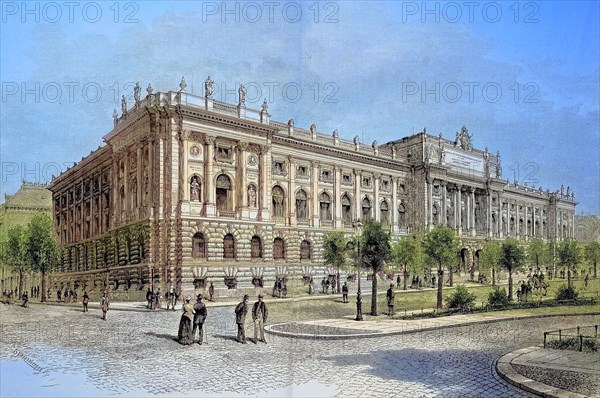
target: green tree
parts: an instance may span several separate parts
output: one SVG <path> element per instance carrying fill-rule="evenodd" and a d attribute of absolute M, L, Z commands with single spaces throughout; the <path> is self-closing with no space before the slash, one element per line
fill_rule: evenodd
<path fill-rule="evenodd" d="M 499 263 L 500 255 L 500 244 L 496 242 L 487 240 L 484 244 L 479 256 L 479 264 L 480 272 L 484 271 L 484 274 L 491 274 L 492 286 L 496 286 L 496 271 L 498 267 Z"/>
<path fill-rule="evenodd" d="M 541 269 L 541 265 L 542 266 L 548 262 L 549 258 L 549 252 L 548 247 L 541 239 L 538 238 L 531 240 L 526 250 L 527 262 L 530 267 L 537 269 Z"/>
<path fill-rule="evenodd" d="M 365 225 L 360 240 L 360 253 L 362 265 L 372 271 L 372 290 L 371 315 L 377 315 L 377 273 L 383 270 L 385 262 L 389 261 L 391 253 L 390 237 L 390 233 L 383 228 L 381 223 L 376 221 L 368 221 Z"/>
<path fill-rule="evenodd" d="M 600 243 L 596 241 L 590 241 L 585 247 L 584 251 L 584 255 L 586 259 L 589 263 L 593 265 L 593 277 L 597 279 L 597 265 L 600 261 Z"/>
<path fill-rule="evenodd" d="M 568 238 L 570 239 L 565 239 L 557 245 L 558 262 L 560 266 L 566 267 L 567 271 L 567 284 L 568 288 L 572 288 L 571 273 L 575 268 L 581 259 L 581 254 L 580 249 L 578 243 L 574 239 Z"/>
<path fill-rule="evenodd" d="M 344 233 L 340 231 L 329 231 L 324 234 L 323 243 L 323 255 L 325 264 L 335 267 L 337 270 L 337 284 L 338 294 L 340 291 L 340 269 L 346 264 L 347 250 L 347 245 L 348 241 L 345 237 Z"/>
<path fill-rule="evenodd" d="M 396 242 L 392 247 L 391 252 L 391 257 L 393 262 L 400 265 L 403 271 L 403 289 L 407 290 L 407 280 L 411 274 L 414 275 L 418 274 L 422 270 L 424 265 L 423 260 L 423 255 L 419 237 L 415 236 L 410 237 L 405 237 Z"/>
<path fill-rule="evenodd" d="M 512 238 L 508 238 L 501 244 L 499 264 L 509 272 L 509 285 L 508 298 L 510 302 L 513 298 L 513 281 L 512 276 L 513 272 L 517 270 L 523 266 L 525 261 L 525 254 L 524 250 L 516 239 Z"/>
<path fill-rule="evenodd" d="M 26 246 L 27 234 L 27 230 L 20 225 L 17 225 L 10 228 L 7 232 L 7 239 L 4 243 L 4 248 L 2 251 L 4 255 L 4 260 L 13 271 L 18 272 L 19 278 L 17 297 L 19 297 L 23 294 L 24 275 L 31 269 L 28 260 Z"/>
<path fill-rule="evenodd" d="M 46 301 L 46 274 L 53 269 L 58 264 L 59 251 L 55 236 L 52 227 L 52 221 L 47 214 L 38 214 L 33 217 L 28 225 L 28 230 L 26 242 L 26 246 L 27 256 L 33 270 L 41 273 L 41 293 L 42 301 Z"/>
<path fill-rule="evenodd" d="M 441 309 L 443 305 L 443 283 L 444 267 L 452 266 L 456 261 L 457 254 L 459 246 L 453 229 L 443 226 L 435 228 L 426 235 L 422 243 L 424 253 L 431 262 L 437 266 L 438 279 L 437 294 L 437 308 Z"/>

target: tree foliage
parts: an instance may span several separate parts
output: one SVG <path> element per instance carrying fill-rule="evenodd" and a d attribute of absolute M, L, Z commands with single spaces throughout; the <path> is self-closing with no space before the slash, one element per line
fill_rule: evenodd
<path fill-rule="evenodd" d="M 19 224 L 10 228 L 7 232 L 7 238 L 3 245 L 4 247 L 2 251 L 4 257 L 4 261 L 9 267 L 11 269 L 19 274 L 19 280 L 18 293 L 20 296 L 23 292 L 23 277 L 26 272 L 30 270 L 30 266 L 28 261 L 27 244 L 27 230 Z"/>
<path fill-rule="evenodd" d="M 444 226 L 433 228 L 425 237 L 422 244 L 424 253 L 430 261 L 437 266 L 438 274 L 437 308 L 441 310 L 443 303 L 443 281 L 444 267 L 451 267 L 457 260 L 457 255 L 459 248 L 458 242 L 455 236 L 454 230 Z"/>
<path fill-rule="evenodd" d="M 600 261 L 600 243 L 596 241 L 592 241 L 587 243 L 584 250 L 584 254 L 585 258 L 593 267 L 593 274 L 594 278 L 597 278 L 597 266 Z"/>
<path fill-rule="evenodd" d="M 480 272 L 482 272 L 486 275 L 491 274 L 492 286 L 495 286 L 496 278 L 496 270 L 498 269 L 500 257 L 500 244 L 496 242 L 492 241 L 486 241 L 484 244 L 479 256 L 479 266 Z"/>
<path fill-rule="evenodd" d="M 33 217 L 28 226 L 28 232 L 26 242 L 27 257 L 33 271 L 40 272 L 42 276 L 42 292 L 46 292 L 46 274 L 50 271 L 57 265 L 59 257 L 59 252 L 57 243 L 52 228 L 52 221 L 48 215 L 44 214 L 40 214 Z M 42 294 L 42 301 L 45 301 L 46 296 Z"/>
<path fill-rule="evenodd" d="M 406 289 L 406 281 L 409 275 L 415 275 L 420 274 L 424 267 L 423 251 L 420 238 L 416 235 L 411 237 L 405 237 L 396 242 L 392 247 L 391 252 L 391 258 L 394 263 L 401 266 L 404 276 L 404 289 Z"/>
<path fill-rule="evenodd" d="M 573 239 L 569 238 L 564 240 L 558 244 L 557 248 L 558 262 L 559 266 L 565 267 L 567 269 L 568 279 L 568 287 L 571 288 L 572 287 L 571 280 L 571 273 L 579 263 L 581 260 L 581 255 L 580 248 L 578 242 Z"/>
<path fill-rule="evenodd" d="M 550 258 L 548 245 L 546 245 L 540 238 L 536 238 L 531 240 L 527 248 L 526 253 L 526 257 L 528 265 L 533 268 L 537 269 L 541 269 L 544 264 L 547 264 Z"/>
<path fill-rule="evenodd" d="M 512 238 L 508 238 L 501 244 L 500 257 L 500 265 L 509 272 L 509 286 L 508 299 L 512 302 L 513 292 L 513 285 L 512 274 L 524 265 L 525 259 L 525 254 L 524 250 L 516 239 Z"/>
<path fill-rule="evenodd" d="M 344 267 L 347 255 L 347 248 L 346 246 L 348 241 L 345 237 L 343 232 L 339 231 L 329 231 L 324 234 L 323 243 L 323 256 L 325 264 L 336 267 Z"/>
<path fill-rule="evenodd" d="M 390 237 L 390 233 L 384 229 L 381 223 L 376 221 L 368 221 L 365 225 L 360 240 L 360 253 L 362 266 L 368 268 L 372 273 L 372 292 L 371 315 L 377 315 L 377 273 L 384 269 L 385 262 L 390 260 L 391 250 Z"/>

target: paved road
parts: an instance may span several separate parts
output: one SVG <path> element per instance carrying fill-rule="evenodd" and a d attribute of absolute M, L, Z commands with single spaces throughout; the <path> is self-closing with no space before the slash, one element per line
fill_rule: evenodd
<path fill-rule="evenodd" d="M 127 396 L 159 395 L 168 396 L 286 396 L 403 397 L 519 397 L 527 395 L 503 382 L 494 371 L 494 361 L 502 355 L 519 348 L 538 344 L 543 330 L 593 322 L 593 317 L 576 317 L 513 321 L 446 329 L 407 335 L 336 341 L 291 339 L 271 336 L 268 345 L 241 345 L 232 340 L 236 331 L 231 307 L 211 308 L 207 322 L 208 345 L 181 346 L 175 340 L 180 313 L 160 311 L 150 313 L 111 311 L 107 321 L 102 321 L 98 309 L 85 314 L 73 308 L 32 306 L 28 309 L 0 304 L 0 396 L 79 396 L 84 393 L 88 396 L 122 395 Z"/>

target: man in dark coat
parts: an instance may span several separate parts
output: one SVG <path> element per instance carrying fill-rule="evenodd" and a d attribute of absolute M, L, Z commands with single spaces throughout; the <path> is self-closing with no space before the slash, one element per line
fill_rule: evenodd
<path fill-rule="evenodd" d="M 235 309 L 236 318 L 236 322 L 238 330 L 237 335 L 237 341 L 244 344 L 247 344 L 245 332 L 245 327 L 244 327 L 246 315 L 248 310 L 247 305 L 249 298 L 248 294 L 243 296 L 243 301 L 239 303 Z"/>
<path fill-rule="evenodd" d="M 393 288 L 395 286 L 391 283 L 390 286 L 388 290 L 387 291 L 387 296 L 386 294 L 387 299 L 388 311 L 388 316 L 390 316 L 390 317 L 394 315 L 394 298 L 395 296 Z"/>
<path fill-rule="evenodd" d="M 152 309 L 153 294 L 150 288 L 149 287 L 146 294 L 147 306 L 148 309 Z"/>
<path fill-rule="evenodd" d="M 268 312 L 266 304 L 263 300 L 263 295 L 259 294 L 257 302 L 253 306 L 252 312 L 252 316 L 254 323 L 254 344 L 259 341 L 266 343 L 264 332 L 264 324 L 267 320 Z M 258 338 L 260 335 L 260 339 Z"/>
<path fill-rule="evenodd" d="M 199 337 L 198 344 L 202 345 L 203 339 L 203 324 L 206 318 L 207 314 L 206 306 L 202 301 L 203 297 L 202 294 L 198 294 L 196 303 L 194 305 L 194 315 L 192 336 L 192 340 L 194 340 L 196 335 L 196 330 L 199 329 Z"/>
<path fill-rule="evenodd" d="M 88 308 L 89 298 L 87 291 L 84 291 L 82 303 L 83 303 L 83 312 L 88 312 Z"/>
<path fill-rule="evenodd" d="M 348 303 L 348 291 L 349 291 L 347 283 L 348 282 L 344 282 L 344 285 L 342 286 L 343 302 L 344 303 Z"/>

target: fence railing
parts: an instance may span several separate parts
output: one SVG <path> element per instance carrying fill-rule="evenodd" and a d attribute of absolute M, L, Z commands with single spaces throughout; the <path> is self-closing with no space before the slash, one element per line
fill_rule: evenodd
<path fill-rule="evenodd" d="M 557 330 L 544 332 L 544 349 L 552 341 L 562 341 L 575 342 L 578 351 L 583 351 L 584 343 L 586 341 L 600 343 L 600 339 L 598 332 L 600 325 L 596 324 L 597 325 L 585 326 L 578 326 L 574 328 L 560 329 Z"/>

